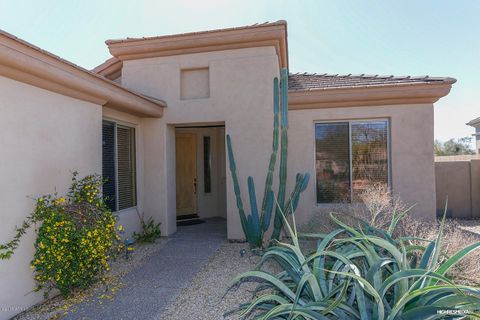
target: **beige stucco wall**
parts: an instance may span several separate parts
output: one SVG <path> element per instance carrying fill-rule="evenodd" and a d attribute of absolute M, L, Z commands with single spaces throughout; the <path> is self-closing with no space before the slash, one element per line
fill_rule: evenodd
<path fill-rule="evenodd" d="M 258 201 L 260 201 L 271 144 L 272 118 L 272 79 L 279 73 L 277 58 L 273 48 L 265 47 L 125 61 L 122 73 L 122 84 L 145 94 L 165 100 L 168 104 L 163 119 L 142 119 L 144 127 L 145 167 L 144 205 L 145 211 L 159 218 L 162 223 L 162 233 L 171 234 L 176 231 L 175 218 L 175 154 L 174 138 L 176 125 L 195 124 L 225 123 L 226 133 L 231 135 L 245 208 L 249 207 L 247 200 L 246 177 L 251 174 L 256 182 Z M 296 110 L 290 112 L 289 151 L 289 186 L 291 187 L 296 172 L 307 171 L 314 177 L 314 121 L 386 118 L 390 119 L 391 137 L 391 183 L 393 192 L 408 203 L 415 204 L 414 214 L 420 217 L 431 218 L 435 216 L 435 185 L 433 159 L 433 106 L 429 104 L 406 105 L 319 109 L 315 110 Z M 209 67 L 210 83 L 210 97 L 204 99 L 180 100 L 180 74 L 182 69 Z M 243 238 L 233 191 L 231 178 L 227 165 L 227 198 L 228 237 L 232 239 Z M 300 223 L 308 221 L 309 216 L 320 210 L 315 201 L 314 179 L 304 193 L 297 215 Z"/>
<path fill-rule="evenodd" d="M 399 197 L 408 204 L 415 204 L 412 213 L 418 217 L 430 219 L 435 216 L 435 188 L 433 138 L 433 105 L 407 105 L 337 108 L 310 110 L 295 110 L 289 112 L 289 183 L 289 187 L 293 185 L 296 172 L 309 171 L 312 178 L 307 189 L 302 194 L 297 216 L 299 224 L 306 223 L 312 214 L 325 211 L 326 205 L 316 205 L 314 154 L 314 123 L 322 121 L 368 119 L 380 118 L 389 119 L 390 127 L 390 133 L 391 187 L 394 195 Z"/>
<path fill-rule="evenodd" d="M 471 184 L 470 173 L 470 161 L 453 161 L 451 162 L 435 162 L 436 182 L 436 188 L 437 208 L 445 208 L 445 204 L 448 196 L 448 208 L 454 217 L 470 217 L 471 211 L 471 195 L 470 188 Z"/>
<path fill-rule="evenodd" d="M 480 159 L 472 159 L 470 163 L 471 165 L 471 190 L 472 206 L 471 217 L 476 219 L 480 218 Z"/>
<path fill-rule="evenodd" d="M 163 119 L 143 119 L 144 133 L 145 170 L 144 195 L 144 208 L 146 213 L 158 217 L 162 224 L 162 231 L 164 235 L 176 232 L 175 209 L 175 149 L 174 141 L 176 125 L 195 124 L 225 124 L 226 132 L 232 136 L 241 182 L 242 193 L 246 195 L 246 177 L 252 175 L 261 189 L 269 155 L 267 150 L 271 147 L 272 109 L 264 106 L 271 106 L 273 102 L 272 86 L 274 77 L 279 73 L 277 56 L 274 47 L 263 47 L 193 54 L 125 61 L 122 72 L 122 85 L 153 97 L 160 98 L 168 103 Z M 210 98 L 180 100 L 180 74 L 182 69 L 204 68 L 209 67 L 210 89 Z M 232 238 L 242 238 L 243 236 L 236 208 L 230 174 L 226 174 L 227 198 L 228 236 Z"/>
<path fill-rule="evenodd" d="M 470 156 L 450 156 L 436 158 L 435 166 L 436 182 L 436 194 L 437 208 L 444 208 L 448 197 L 448 205 L 449 213 L 452 217 L 459 218 L 480 218 L 480 159 Z"/>
<path fill-rule="evenodd" d="M 21 224 L 23 220 L 34 209 L 34 197 L 57 191 L 61 194 L 65 193 L 71 182 L 71 172 L 76 170 L 82 175 L 101 172 L 101 110 L 100 106 L 67 97 L 5 78 L 0 76 L 0 126 L 2 130 L 0 137 L 0 147 L 2 151 L 0 159 L 0 203 L 2 208 L 0 230 L 0 243 L 5 243 L 13 237 L 15 226 Z M 34 251 L 33 244 L 35 237 L 34 231 L 30 230 L 22 239 L 20 246 L 10 260 L 0 260 L 0 320 L 7 319 L 26 308 L 42 300 L 42 293 L 31 293 L 35 285 L 30 267 Z"/>

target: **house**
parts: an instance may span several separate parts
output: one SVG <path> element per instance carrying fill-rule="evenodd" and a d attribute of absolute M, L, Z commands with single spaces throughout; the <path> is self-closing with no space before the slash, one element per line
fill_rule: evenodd
<path fill-rule="evenodd" d="M 13 230 L 32 210 L 34 202 L 29 198 L 56 191 L 63 194 L 70 183 L 71 171 L 76 170 L 82 174 L 101 173 L 109 180 L 103 190 L 112 200 L 107 204 L 117 213 L 120 223 L 130 232 L 139 229 L 137 211 L 160 221 L 163 235 L 172 235 L 176 230 L 176 218 L 195 215 L 201 217 L 220 216 L 227 219 L 228 239 L 239 239 L 243 237 L 225 154 L 225 134 L 231 134 L 243 194 L 246 194 L 246 176 L 251 175 L 258 184 L 263 183 L 267 167 L 272 133 L 273 78 L 278 76 L 281 68 L 288 68 L 287 25 L 285 21 L 243 27 L 156 37 L 109 40 L 105 42 L 113 57 L 90 72 L 5 32 L 0 32 L 0 124 L 3 129 L 0 144 L 3 151 L 0 160 L 0 202 L 3 208 L 0 241 L 5 242 L 13 236 Z M 321 209 L 334 203 L 354 201 L 367 179 L 386 184 L 407 203 L 416 203 L 414 215 L 433 220 L 436 211 L 433 139 L 433 104 L 448 93 L 455 80 L 451 78 L 316 74 L 298 73 L 289 76 L 289 183 L 291 187 L 296 172 L 307 171 L 314 177 L 304 193 L 296 215 L 298 223 L 304 223 Z M 0 306 L 16 306 L 0 313 L 0 319 L 4 319 L 41 300 L 41 293 L 30 293 L 34 285 L 29 265 L 33 252 L 32 243 L 35 236 L 31 229 L 11 260 L 0 262 Z"/>
<path fill-rule="evenodd" d="M 475 139 L 475 149 L 476 154 L 480 154 L 480 117 L 472 120 L 465 124 L 475 128 L 475 132 L 473 135 Z"/>

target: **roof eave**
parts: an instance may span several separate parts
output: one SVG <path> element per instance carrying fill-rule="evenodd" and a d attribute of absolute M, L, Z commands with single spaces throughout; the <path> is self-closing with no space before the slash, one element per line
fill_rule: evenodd
<path fill-rule="evenodd" d="M 449 93 L 453 82 L 446 81 L 441 83 L 415 83 L 388 85 L 381 85 L 358 87 L 351 87 L 329 88 L 289 91 L 289 109 L 294 110 L 345 107 L 353 107 L 387 105 L 414 104 L 433 104 Z"/>
<path fill-rule="evenodd" d="M 104 62 L 93 69 L 91 71 L 95 73 L 103 76 L 107 78 L 107 79 L 114 80 L 120 77 L 121 77 L 121 72 L 123 65 L 123 61 L 122 61 L 115 57 L 112 57 Z"/>
<path fill-rule="evenodd" d="M 480 118 L 475 118 L 477 119 L 474 119 L 470 121 L 467 123 L 465 124 L 468 125 L 475 128 L 479 126 L 480 124 Z"/>
<path fill-rule="evenodd" d="M 107 40 L 106 43 L 111 54 L 121 60 L 127 60 L 187 54 L 256 47 L 273 46 L 276 50 L 278 57 L 280 67 L 288 67 L 287 33 L 286 32 L 287 25 L 285 21 L 279 21 L 274 23 L 241 28 L 223 29 L 211 31 L 156 37 L 136 39 L 114 40 Z"/>
<path fill-rule="evenodd" d="M 143 117 L 162 117 L 165 103 L 160 101 L 155 101 L 122 87 L 114 82 L 107 79 L 102 76 L 75 65 L 14 36 L 0 30 L 0 75 L 57 93 L 103 106 L 108 106 L 114 109 Z"/>

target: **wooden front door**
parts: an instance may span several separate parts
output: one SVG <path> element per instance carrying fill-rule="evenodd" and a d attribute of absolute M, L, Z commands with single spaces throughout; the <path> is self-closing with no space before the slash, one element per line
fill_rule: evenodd
<path fill-rule="evenodd" d="M 197 212 L 197 190 L 196 149 L 196 135 L 191 133 L 176 133 L 176 143 L 176 216 L 196 214 Z"/>

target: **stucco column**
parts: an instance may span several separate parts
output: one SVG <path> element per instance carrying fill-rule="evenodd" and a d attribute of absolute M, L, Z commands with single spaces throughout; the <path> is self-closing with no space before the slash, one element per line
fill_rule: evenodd
<path fill-rule="evenodd" d="M 144 185 L 144 205 L 145 215 L 153 217 L 155 220 L 161 222 L 161 231 L 163 236 L 167 236 L 176 232 L 175 209 L 175 169 L 174 165 L 175 159 L 174 140 L 174 134 L 173 129 L 166 125 L 162 119 L 143 119 L 144 131 L 144 168 L 145 172 Z"/>

